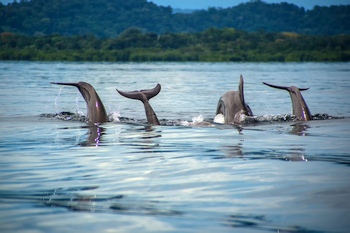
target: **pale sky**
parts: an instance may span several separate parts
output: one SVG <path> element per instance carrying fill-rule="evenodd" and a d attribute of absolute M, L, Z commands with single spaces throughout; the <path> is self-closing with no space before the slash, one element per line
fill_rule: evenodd
<path fill-rule="evenodd" d="M 158 5 L 167 6 L 171 6 L 172 8 L 189 9 L 206 9 L 209 7 L 220 7 L 225 8 L 235 6 L 241 3 L 248 2 L 250 0 L 148 0 L 149 2 L 153 2 Z M 350 5 L 350 0 L 263 0 L 264 2 L 269 3 L 276 3 L 285 2 L 292 3 L 296 5 L 304 7 L 307 9 L 312 9 L 316 5 L 322 6 L 339 5 Z M 13 0 L 0 0 L 5 5 L 10 2 L 13 2 Z M 17 0 L 18 2 L 21 0 Z"/>
<path fill-rule="evenodd" d="M 158 5 L 169 6 L 169 4 L 172 8 L 191 9 L 206 9 L 209 7 L 221 7 L 225 8 L 235 6 L 241 3 L 248 2 L 250 0 L 148 0 L 149 2 L 153 2 Z M 306 7 L 304 8 L 308 9 L 312 9 L 316 5 L 322 6 L 339 5 L 350 5 L 350 0 L 263 0 L 264 2 L 269 3 L 275 3 L 286 2 L 294 4 L 298 6 Z"/>

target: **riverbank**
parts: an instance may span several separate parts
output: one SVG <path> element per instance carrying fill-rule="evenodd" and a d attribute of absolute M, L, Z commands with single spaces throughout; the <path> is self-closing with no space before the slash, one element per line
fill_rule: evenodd
<path fill-rule="evenodd" d="M 212 28 L 200 33 L 181 33 L 175 34 L 171 33 L 160 35 L 154 33 L 146 32 L 136 28 L 131 28 L 115 38 L 99 38 L 92 36 L 75 36 L 67 37 L 59 35 L 39 36 L 26 36 L 5 32 L 0 34 L 0 60 L 56 61 L 175 61 L 226 62 L 230 61 L 245 62 L 291 62 L 314 61 L 318 62 L 329 61 L 350 61 L 350 35 L 324 36 L 318 36 L 302 35 L 294 33 L 278 33 L 256 32 L 250 33 L 229 28 L 223 29 Z"/>

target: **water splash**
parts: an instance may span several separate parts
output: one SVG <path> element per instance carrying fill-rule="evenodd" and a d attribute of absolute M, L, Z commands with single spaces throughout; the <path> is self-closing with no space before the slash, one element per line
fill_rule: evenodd
<path fill-rule="evenodd" d="M 60 87 L 57 95 L 55 98 L 55 106 L 56 114 L 58 114 L 59 113 L 58 104 L 60 97 L 63 87 Z"/>
<path fill-rule="evenodd" d="M 108 118 L 109 116 L 109 121 L 112 122 L 120 122 L 120 120 L 121 114 L 118 112 L 114 112 L 116 111 L 112 112 L 113 113 L 109 114 Z"/>
<path fill-rule="evenodd" d="M 213 122 L 221 124 L 224 124 L 225 120 L 224 119 L 224 115 L 222 114 L 217 114 L 214 119 Z"/>
<path fill-rule="evenodd" d="M 223 123 L 219 123 L 214 120 L 216 119 L 204 119 L 203 115 L 193 116 L 192 121 L 183 120 L 179 119 L 175 120 L 171 119 L 160 119 L 160 126 L 170 126 L 205 127 L 212 127 L 216 125 L 223 125 Z M 252 124 L 267 123 L 290 122 L 299 122 L 298 117 L 292 114 L 278 114 L 276 115 L 248 116 L 245 116 L 240 124 L 242 126 Z M 87 122 L 87 117 L 82 112 L 78 111 L 76 113 L 66 112 L 58 112 L 58 108 L 56 108 L 57 113 L 51 114 L 42 114 L 39 116 L 49 118 L 54 118 L 66 121 L 74 121 Z M 109 114 L 108 113 L 109 122 L 117 122 L 135 124 L 144 125 L 148 125 L 147 120 L 145 119 L 137 119 L 125 117 L 122 117 L 118 111 L 115 111 Z M 313 120 L 343 119 L 347 117 L 341 117 L 333 116 L 326 114 L 313 114 Z"/>
<path fill-rule="evenodd" d="M 185 126 L 214 126 L 211 122 L 213 121 L 211 119 L 210 122 L 205 120 L 203 116 L 201 115 L 198 116 L 196 116 L 192 118 L 192 122 L 184 121 L 179 121 L 180 125 Z"/>
<path fill-rule="evenodd" d="M 79 94 L 81 93 L 77 93 L 75 100 L 76 108 L 76 112 L 78 115 L 85 116 L 84 112 L 81 111 L 79 107 L 79 100 L 81 95 Z"/>

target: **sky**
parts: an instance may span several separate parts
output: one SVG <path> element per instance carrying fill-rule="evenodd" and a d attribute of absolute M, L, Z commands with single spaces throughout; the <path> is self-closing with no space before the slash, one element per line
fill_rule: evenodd
<path fill-rule="evenodd" d="M 206 9 L 209 7 L 220 7 L 225 8 L 235 6 L 241 3 L 248 2 L 250 0 L 147 0 L 153 2 L 158 5 L 167 6 L 171 6 L 172 8 L 189 9 Z M 350 5 L 350 0 L 263 0 L 264 2 L 269 3 L 275 3 L 286 2 L 294 4 L 298 6 L 301 6 L 307 9 L 312 9 L 316 5 L 322 6 L 339 5 Z"/>
<path fill-rule="evenodd" d="M 235 6 L 241 3 L 248 2 L 250 0 L 148 0 L 149 2 L 153 2 L 158 5 L 167 6 L 171 6 L 172 8 L 189 9 L 206 9 L 209 7 L 220 7 L 225 8 Z M 350 0 L 263 0 L 264 2 L 269 3 L 275 3 L 286 2 L 294 4 L 303 7 L 307 9 L 312 9 L 316 5 L 322 6 L 339 5 L 350 5 Z M 10 2 L 13 2 L 13 0 L 0 0 L 5 5 Z"/>

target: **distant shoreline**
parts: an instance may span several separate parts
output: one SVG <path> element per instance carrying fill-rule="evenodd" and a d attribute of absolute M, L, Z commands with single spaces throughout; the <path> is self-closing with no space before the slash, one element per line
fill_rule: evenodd
<path fill-rule="evenodd" d="M 191 61 L 198 62 L 302 62 L 306 61 L 321 62 L 330 61 L 334 62 L 345 61 L 350 61 L 350 35 L 322 36 L 314 36 L 291 33 L 244 32 L 230 28 L 222 29 L 211 28 L 201 33 L 170 33 L 159 35 L 152 33 L 147 33 L 135 28 L 131 28 L 116 38 L 98 38 L 94 36 L 73 36 L 65 37 L 60 35 L 38 36 L 28 36 L 15 34 L 8 32 L 0 33 L 0 60 L 54 61 L 100 61 L 115 62 L 122 61 L 143 62 L 166 61 L 187 62 Z"/>

